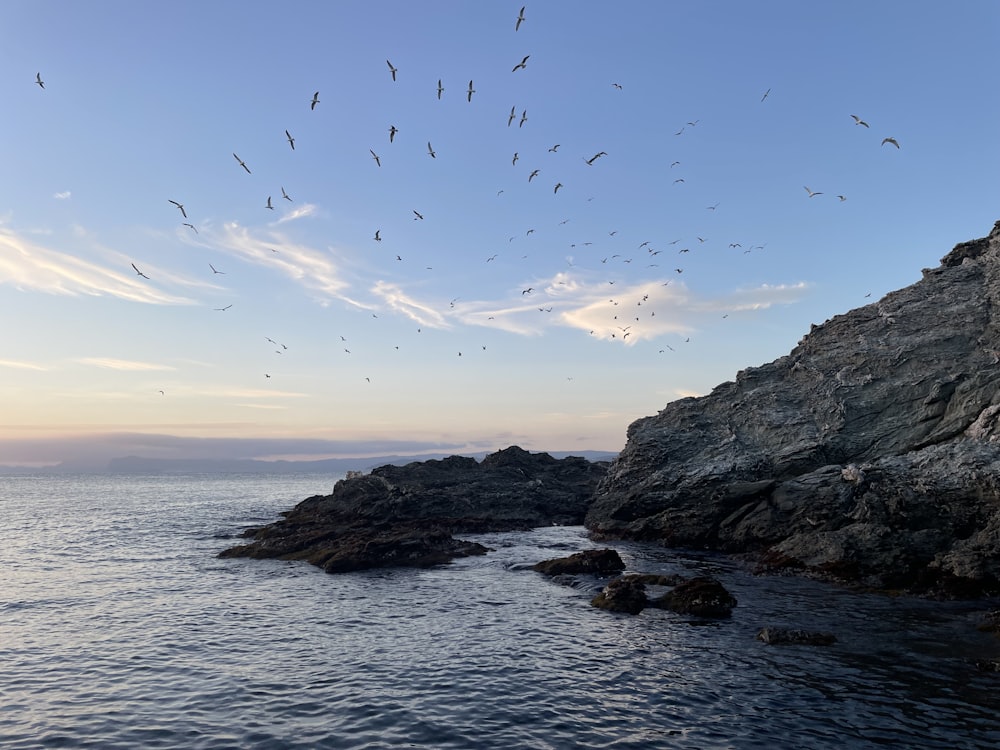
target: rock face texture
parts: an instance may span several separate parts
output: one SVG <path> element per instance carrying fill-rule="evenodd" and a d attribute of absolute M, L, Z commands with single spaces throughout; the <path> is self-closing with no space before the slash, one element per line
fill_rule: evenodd
<path fill-rule="evenodd" d="M 595 537 L 658 540 L 670 546 L 708 548 L 756 555 L 764 566 L 923 594 L 974 597 L 1000 590 L 1000 221 L 988 237 L 959 244 L 917 283 L 814 327 L 788 355 L 763 366 L 744 370 L 703 397 L 682 399 L 630 425 L 626 446 L 600 484 L 586 521 Z"/>
<path fill-rule="evenodd" d="M 454 539 L 451 534 L 525 529 L 554 524 L 581 525 L 596 485 L 608 465 L 573 456 L 558 460 L 545 453 L 529 453 L 515 446 L 486 456 L 482 461 L 456 456 L 398 466 L 389 465 L 337 482 L 331 495 L 307 498 L 274 524 L 246 532 L 252 542 L 225 550 L 220 556 L 307 560 L 331 573 L 390 566 L 423 567 L 447 562 L 455 557 L 487 552 L 481 545 Z"/>

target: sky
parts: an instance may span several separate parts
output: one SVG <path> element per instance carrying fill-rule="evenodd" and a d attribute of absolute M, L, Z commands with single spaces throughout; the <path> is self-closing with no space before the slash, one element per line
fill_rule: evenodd
<path fill-rule="evenodd" d="M 915 282 L 958 242 L 985 236 L 1000 216 L 1000 109 L 994 41 L 1000 29 L 1000 3 L 842 0 L 603 2 L 580 0 L 507 1 L 257 2 L 6 0 L 0 14 L 0 290 L 0 465 L 42 465 L 122 456 L 316 459 L 337 456 L 496 450 L 511 445 L 546 451 L 622 450 L 630 423 L 784 355 L 816 324 Z"/>

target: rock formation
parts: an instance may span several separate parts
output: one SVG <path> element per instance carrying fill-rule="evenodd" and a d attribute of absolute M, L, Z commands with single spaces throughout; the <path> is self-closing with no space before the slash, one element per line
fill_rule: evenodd
<path fill-rule="evenodd" d="M 917 283 L 814 327 L 789 354 L 763 366 L 745 369 L 704 397 L 683 399 L 629 426 L 626 446 L 599 486 L 586 522 L 595 537 L 657 540 L 670 546 L 708 548 L 753 555 L 766 567 L 931 595 L 976 596 L 1000 591 L 1000 233 L 1000 221 L 988 237 L 959 244 Z"/>
<path fill-rule="evenodd" d="M 596 484 L 606 470 L 606 464 L 575 457 L 556 459 L 545 453 L 529 453 L 515 446 L 486 456 L 482 461 L 456 456 L 398 466 L 388 465 L 339 481 L 329 496 L 314 496 L 303 501 L 274 524 L 246 532 L 252 542 L 225 550 L 220 556 L 307 560 L 331 573 L 390 566 L 424 567 L 449 561 L 455 557 L 487 552 L 483 545 L 454 539 L 450 534 L 527 529 L 554 524 L 581 525 Z"/>

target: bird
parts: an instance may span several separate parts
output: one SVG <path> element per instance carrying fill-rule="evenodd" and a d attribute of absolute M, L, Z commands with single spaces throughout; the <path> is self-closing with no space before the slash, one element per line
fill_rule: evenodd
<path fill-rule="evenodd" d="M 472 94 L 476 92 L 473 87 L 473 81 L 470 79 L 467 94 L 467 98 L 468 102 L 471 102 Z"/>
<path fill-rule="evenodd" d="M 523 295 L 532 293 L 533 289 L 533 288 L 530 287 L 522 291 L 521 294 Z"/>
<path fill-rule="evenodd" d="M 394 136 L 398 133 L 398 129 L 393 125 L 389 127 L 389 135 L 390 142 L 391 144 L 394 140 Z"/>
<path fill-rule="evenodd" d="M 292 202 L 292 198 L 288 195 L 283 187 L 281 187 L 282 197 L 287 200 L 291 202 Z"/>
<path fill-rule="evenodd" d="M 622 90 L 622 85 L 619 83 L 614 82 L 613 81 L 612 86 L 619 90 Z"/>
<path fill-rule="evenodd" d="M 547 150 L 550 152 L 556 153 L 561 144 L 555 144 L 554 146 Z"/>
<path fill-rule="evenodd" d="M 375 242 L 376 241 L 381 243 L 382 239 L 380 235 L 380 229 L 376 231 L 374 237 Z"/>
<path fill-rule="evenodd" d="M 139 270 L 134 263 L 131 263 L 132 267 L 140 277 L 147 278 L 145 279 L 149 280 L 149 277 Z"/>
<path fill-rule="evenodd" d="M 515 152 L 512 158 L 512 165 L 516 165 L 517 160 L 519 159 L 519 155 L 518 152 Z"/>
<path fill-rule="evenodd" d="M 522 115 L 519 123 L 519 127 L 523 126 L 524 122 L 528 119 L 526 115 L 526 109 L 522 111 Z"/>
<path fill-rule="evenodd" d="M 39 72 L 37 73 L 36 74 L 36 81 L 35 81 L 40 87 L 40 88 L 44 89 L 44 83 L 42 79 L 41 80 L 40 72 Z"/>
<path fill-rule="evenodd" d="M 526 63 L 530 56 L 531 55 L 527 55 L 523 57 L 520 63 L 519 63 L 513 67 L 512 72 L 514 72 L 518 69 L 526 69 Z"/>
<path fill-rule="evenodd" d="M 559 188 L 560 188 L 563 186 L 561 182 L 560 182 L 556 184 L 554 188 L 554 193 L 557 193 Z"/>
<path fill-rule="evenodd" d="M 243 160 L 234 153 L 233 154 L 234 158 L 238 161 L 239 165 L 249 174 L 251 174 L 251 170 L 247 166 Z"/>
<path fill-rule="evenodd" d="M 216 311 L 226 311 L 232 307 L 234 305 L 230 304 L 226 306 L 221 308 L 215 308 Z"/>
<path fill-rule="evenodd" d="M 382 166 L 381 165 L 379 156 L 372 150 L 370 148 L 370 152 L 378 167 Z"/>
<path fill-rule="evenodd" d="M 533 177 L 537 176 L 539 174 L 540 170 L 536 169 L 531 172 L 528 179 L 529 184 Z"/>
<path fill-rule="evenodd" d="M 888 143 L 893 144 L 898 150 L 900 147 L 897 141 L 894 137 L 887 137 L 882 140 L 881 145 Z"/>
<path fill-rule="evenodd" d="M 440 100 L 442 96 L 444 89 L 442 85 L 442 80 L 438 78 L 437 87 L 437 98 Z"/>
<path fill-rule="evenodd" d="M 602 156 L 607 155 L 605 151 L 601 151 L 589 159 L 584 160 L 588 165 L 592 165 L 596 160 Z"/>
<path fill-rule="evenodd" d="M 427 145 L 429 154 L 432 158 L 436 158 L 436 154 L 432 147 L 432 146 L 430 142 L 428 142 Z"/>
<path fill-rule="evenodd" d="M 509 128 L 513 121 L 516 117 L 516 104 L 514 107 L 513 105 L 508 119 L 508 126 Z"/>
<path fill-rule="evenodd" d="M 769 94 L 771 89 L 769 88 L 768 88 L 763 95 L 760 101 L 762 102 L 767 98 Z"/>
<path fill-rule="evenodd" d="M 807 192 L 808 193 L 808 197 L 814 197 L 818 195 L 822 195 L 824 193 L 820 192 L 815 192 L 809 189 L 808 187 L 804 186 L 804 188 Z"/>
<path fill-rule="evenodd" d="M 847 200 L 846 196 L 842 195 L 838 195 L 837 198 L 842 202 Z"/>
<path fill-rule="evenodd" d="M 214 274 L 221 274 L 225 275 L 225 272 L 222 272 L 216 269 L 213 264 L 209 263 L 209 265 Z"/>
<path fill-rule="evenodd" d="M 295 150 L 295 140 L 290 134 L 288 130 L 286 128 L 285 133 L 286 137 L 289 143 L 292 150 Z"/>
<path fill-rule="evenodd" d="M 862 120 L 857 116 L 852 114 L 851 116 L 854 120 L 856 124 L 868 128 L 870 127 L 868 123 Z"/>
<path fill-rule="evenodd" d="M 317 90 L 314 94 L 312 99 L 310 103 L 310 110 L 314 110 L 316 105 L 320 102 L 319 97 L 319 93 Z"/>
<path fill-rule="evenodd" d="M 391 76 L 393 81 L 397 81 L 396 80 L 397 67 L 396 69 L 389 60 L 386 60 L 388 66 L 390 70 Z"/>
<path fill-rule="evenodd" d="M 268 196 L 266 206 L 265 206 L 267 209 L 274 210 L 274 208 L 272 204 L 272 200 L 271 196 Z"/>
<path fill-rule="evenodd" d="M 413 220 L 423 220 L 424 216 L 420 213 L 415 210 L 413 210 L 414 216 L 415 214 L 415 219 Z"/>
<path fill-rule="evenodd" d="M 177 207 L 181 212 L 184 218 L 188 218 L 185 210 L 182 204 L 174 200 L 168 199 L 168 201 Z"/>
<path fill-rule="evenodd" d="M 197 229 L 193 224 L 189 223 L 184 223 L 183 225 L 188 227 L 192 229 L 196 234 L 198 234 L 198 230 Z"/>
<path fill-rule="evenodd" d="M 526 6 L 522 6 L 517 17 L 515 27 L 515 31 L 518 31 L 521 24 L 525 20 L 524 13 Z"/>

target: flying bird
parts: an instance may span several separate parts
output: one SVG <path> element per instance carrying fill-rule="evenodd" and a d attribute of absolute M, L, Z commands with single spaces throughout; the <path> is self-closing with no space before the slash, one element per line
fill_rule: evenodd
<path fill-rule="evenodd" d="M 612 83 L 612 86 L 619 90 L 622 90 L 622 85 L 619 83 Z"/>
<path fill-rule="evenodd" d="M 527 55 L 523 57 L 520 63 L 519 63 L 513 67 L 512 72 L 514 72 L 518 69 L 526 69 L 526 63 L 530 56 L 531 55 Z"/>
<path fill-rule="evenodd" d="M 316 105 L 320 102 L 319 98 L 319 93 L 317 90 L 314 94 L 310 104 L 310 110 L 314 110 Z"/>
<path fill-rule="evenodd" d="M 822 195 L 824 193 L 820 192 L 817 192 L 811 191 L 808 187 L 804 186 L 804 188 L 807 192 L 810 198 L 818 195 Z"/>
<path fill-rule="evenodd" d="M 556 144 L 547 151 L 551 152 L 556 153 L 561 144 Z"/>
<path fill-rule="evenodd" d="M 218 271 L 210 262 L 209 265 L 214 274 L 221 274 L 225 275 L 225 272 Z"/>
<path fill-rule="evenodd" d="M 234 153 L 233 154 L 234 158 L 238 161 L 239 165 L 249 174 L 251 174 L 251 172 L 243 160 Z"/>
<path fill-rule="evenodd" d="M 531 172 L 528 179 L 529 184 L 533 177 L 537 176 L 539 174 L 540 170 L 536 169 Z"/>
<path fill-rule="evenodd" d="M 183 225 L 188 227 L 192 229 L 196 234 L 198 234 L 198 230 L 197 229 L 193 224 L 189 223 L 184 223 Z"/>
<path fill-rule="evenodd" d="M 379 156 L 372 150 L 370 148 L 370 152 L 378 167 L 382 166 L 381 165 Z"/>
<path fill-rule="evenodd" d="M 430 142 L 428 142 L 427 145 L 429 154 L 432 158 L 436 158 L 436 154 L 432 147 L 432 146 Z"/>
<path fill-rule="evenodd" d="M 898 149 L 901 148 L 895 138 L 891 137 L 887 137 L 882 140 L 881 145 L 884 145 L 885 143 L 889 143 L 893 145 Z"/>
<path fill-rule="evenodd" d="M 283 198 L 291 202 L 293 202 L 292 201 L 291 197 L 287 194 L 283 187 L 281 187 L 282 197 Z"/>
<path fill-rule="evenodd" d="M 557 193 L 560 187 L 561 188 L 563 186 L 561 182 L 560 182 L 556 184 L 554 188 L 554 193 Z"/>
<path fill-rule="evenodd" d="M 393 124 L 389 129 L 389 135 L 390 143 L 392 143 L 396 134 L 398 130 Z"/>
<path fill-rule="evenodd" d="M 168 199 L 168 201 L 177 207 L 181 212 L 184 218 L 188 218 L 185 210 L 183 205 L 176 201 Z"/>
<path fill-rule="evenodd" d="M 854 120 L 856 124 L 864 127 L 869 128 L 869 124 L 861 119 L 857 116 L 852 114 L 851 116 Z"/>
<path fill-rule="evenodd" d="M 441 79 L 438 79 L 437 88 L 437 97 L 440 101 L 442 94 L 444 90 Z"/>
<path fill-rule="evenodd" d="M 397 68 L 395 68 L 389 60 L 386 60 L 388 67 L 389 67 L 393 82 L 397 80 L 396 79 Z"/>
<path fill-rule="evenodd" d="M 232 307 L 234 305 L 230 304 L 222 308 L 215 308 L 216 311 L 226 311 Z"/>
<path fill-rule="evenodd" d="M 526 115 L 526 110 L 527 109 L 523 110 L 521 118 L 519 123 L 519 127 L 523 126 L 524 122 L 528 119 Z"/>
<path fill-rule="evenodd" d="M 268 196 L 266 206 L 265 206 L 267 209 L 274 210 L 274 208 L 272 204 L 272 200 L 271 196 Z"/>
<path fill-rule="evenodd" d="M 131 265 L 132 267 L 140 277 L 147 278 L 145 279 L 149 280 L 149 277 L 139 270 L 133 262 Z"/>
<path fill-rule="evenodd" d="M 515 27 L 515 31 L 518 31 L 521 24 L 525 19 L 524 14 L 526 6 L 522 6 L 517 17 Z"/>
<path fill-rule="evenodd" d="M 472 94 L 476 92 L 473 87 L 473 81 L 470 79 L 467 94 L 467 98 L 468 102 L 471 102 Z"/>
<path fill-rule="evenodd" d="M 589 159 L 584 160 L 588 165 L 592 165 L 596 160 L 602 156 L 607 155 L 605 151 L 601 151 Z"/>
<path fill-rule="evenodd" d="M 838 195 L 837 198 L 842 202 L 847 200 L 846 196 L 842 195 Z"/>
<path fill-rule="evenodd" d="M 36 81 L 35 81 L 40 87 L 40 88 L 44 89 L 44 83 L 40 76 L 40 72 L 36 73 Z"/>
<path fill-rule="evenodd" d="M 414 216 L 415 214 L 415 219 L 413 220 L 423 220 L 424 216 L 415 210 L 413 210 Z"/>
<path fill-rule="evenodd" d="M 767 98 L 769 94 L 771 89 L 769 88 L 763 95 L 760 101 L 762 102 Z"/>
<path fill-rule="evenodd" d="M 375 242 L 376 241 L 381 243 L 382 239 L 380 235 L 380 229 L 376 231 L 374 237 Z"/>
<path fill-rule="evenodd" d="M 518 152 L 515 152 L 512 159 L 512 165 L 516 165 L 517 160 L 519 159 L 519 155 Z"/>
<path fill-rule="evenodd" d="M 508 126 L 509 128 L 513 121 L 516 117 L 516 105 L 512 107 L 508 121 Z"/>
<path fill-rule="evenodd" d="M 295 140 L 290 134 L 288 130 L 286 129 L 285 131 L 286 137 L 289 143 L 292 150 L 295 150 Z"/>

